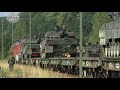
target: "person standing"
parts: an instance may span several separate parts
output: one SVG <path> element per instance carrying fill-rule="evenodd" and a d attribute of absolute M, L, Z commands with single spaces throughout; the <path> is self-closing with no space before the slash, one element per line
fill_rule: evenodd
<path fill-rule="evenodd" d="M 10 71 L 12 71 L 15 63 L 15 59 L 13 55 L 13 54 L 12 52 L 8 60 L 9 67 Z"/>

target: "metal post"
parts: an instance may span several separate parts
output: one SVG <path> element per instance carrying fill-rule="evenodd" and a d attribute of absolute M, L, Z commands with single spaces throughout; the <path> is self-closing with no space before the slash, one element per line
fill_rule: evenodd
<path fill-rule="evenodd" d="M 31 62 L 31 12 L 29 12 L 29 37 L 30 43 L 29 41 L 30 49 L 30 57 L 29 58 Z"/>
<path fill-rule="evenodd" d="M 12 26 L 12 46 L 13 44 L 14 39 L 13 41 L 14 37 L 13 39 L 14 34 L 14 30 L 13 32 L 14 26 L 13 24 L 19 21 L 19 16 L 13 14 L 13 11 L 11 15 L 6 17 L 8 22 L 13 23 L 11 24 Z"/>
<path fill-rule="evenodd" d="M 2 13 L 2 61 L 3 59 L 3 11 Z"/>
<path fill-rule="evenodd" d="M 13 44 L 13 22 L 12 24 L 12 46 Z"/>
<path fill-rule="evenodd" d="M 79 73 L 81 79 L 83 76 L 82 63 L 82 12 L 78 13 L 80 14 L 80 55 L 79 66 L 80 64 L 79 68 L 80 72 L 79 71 L 80 75 Z"/>
<path fill-rule="evenodd" d="M 13 22 L 12 24 L 12 46 L 13 44 Z M 13 16 L 13 11 L 12 14 Z"/>

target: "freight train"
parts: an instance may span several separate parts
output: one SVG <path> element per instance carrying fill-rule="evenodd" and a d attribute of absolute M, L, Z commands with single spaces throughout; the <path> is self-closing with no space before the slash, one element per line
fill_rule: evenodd
<path fill-rule="evenodd" d="M 36 37 L 32 38 L 31 43 L 29 39 L 23 39 L 11 46 L 10 51 L 12 53 L 13 53 L 15 58 L 18 57 L 18 62 L 24 64 L 22 63 L 27 64 L 29 63 L 36 66 L 40 66 L 42 68 L 47 68 L 62 72 L 73 74 L 77 74 L 77 76 L 80 72 L 79 71 L 79 55 L 80 51 L 79 44 L 79 39 L 77 39 L 75 33 L 71 31 L 63 31 L 65 30 L 59 31 L 60 30 L 56 31 L 54 30 L 46 32 L 46 33 L 42 39 L 39 34 L 38 37 Z M 114 18 L 102 25 L 102 26 L 99 31 L 99 36 L 100 42 L 96 42 L 95 44 L 91 44 L 90 42 L 85 44 L 84 42 L 83 47 L 82 54 L 83 52 L 82 64 L 83 72 L 83 77 L 102 78 L 116 78 L 120 77 L 120 24 L 119 13 L 113 13 L 109 16 Z M 71 57 L 66 57 L 67 55 L 68 53 L 70 56 Z M 31 44 L 31 48 L 30 50 L 30 46 Z M 31 58 L 31 59 L 28 58 L 32 57 Z"/>
<path fill-rule="evenodd" d="M 16 59 L 16 63 L 25 64 L 29 64 L 37 66 L 39 66 L 42 68 L 47 68 L 55 70 L 62 72 L 74 74 L 79 74 L 79 39 L 77 39 L 75 33 L 71 31 L 67 31 L 63 30 L 59 31 L 52 30 L 52 31 L 47 31 L 43 38 L 40 37 L 40 33 L 37 37 L 33 37 L 30 44 L 30 39 L 25 38 L 23 39 L 11 46 L 10 51 L 10 53 L 14 53 L 13 54 Z M 89 43 L 85 45 L 84 46 L 83 54 L 84 58 L 83 64 L 84 66 L 84 72 L 88 72 L 88 67 L 89 67 L 91 71 L 90 60 L 92 60 L 92 63 L 95 65 L 94 68 L 97 67 L 96 62 L 98 62 L 99 52 L 100 54 L 99 46 L 97 43 L 94 45 L 93 45 Z M 67 55 L 70 55 L 68 58 Z M 31 48 L 30 50 L 30 46 L 31 44 Z"/>

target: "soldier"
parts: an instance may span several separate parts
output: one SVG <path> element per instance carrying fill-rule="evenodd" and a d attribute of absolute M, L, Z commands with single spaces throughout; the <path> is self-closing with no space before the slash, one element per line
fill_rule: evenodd
<path fill-rule="evenodd" d="M 15 59 L 13 55 L 13 53 L 11 53 L 11 57 L 10 55 L 8 62 L 10 71 L 11 70 L 13 70 L 13 67 L 15 63 Z"/>
<path fill-rule="evenodd" d="M 38 36 L 38 43 L 42 42 L 41 41 L 41 33 L 39 33 Z"/>
<path fill-rule="evenodd" d="M 57 25 L 56 24 L 55 31 L 59 31 L 59 26 Z"/>
<path fill-rule="evenodd" d="M 65 35 L 66 37 L 66 25 L 63 25 L 63 30 L 61 32 L 61 36 L 63 39 Z"/>

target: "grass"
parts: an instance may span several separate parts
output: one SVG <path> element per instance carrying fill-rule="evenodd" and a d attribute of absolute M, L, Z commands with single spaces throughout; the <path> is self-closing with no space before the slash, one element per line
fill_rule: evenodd
<path fill-rule="evenodd" d="M 7 62 L 3 61 L 0 61 L 0 68 L 1 66 L 0 74 L 0 78 L 77 78 L 77 77 L 70 75 L 65 74 L 57 72 L 52 72 L 54 71 L 40 69 L 39 67 L 30 66 L 20 65 L 14 65 L 14 67 L 13 71 L 9 71 L 8 65 Z"/>

